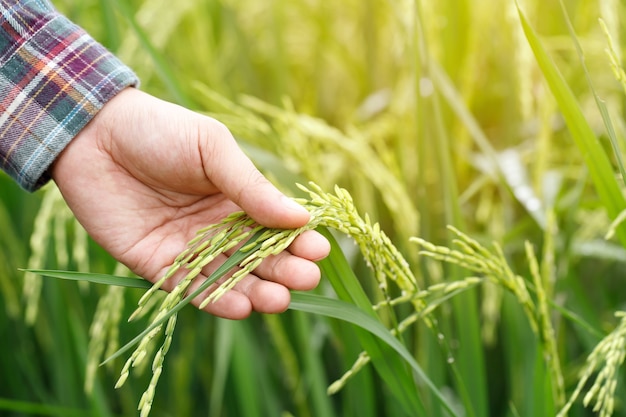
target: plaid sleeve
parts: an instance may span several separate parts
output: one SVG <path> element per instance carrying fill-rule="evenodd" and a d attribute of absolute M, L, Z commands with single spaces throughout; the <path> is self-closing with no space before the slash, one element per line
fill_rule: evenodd
<path fill-rule="evenodd" d="M 114 95 L 126 87 L 139 84 L 137 78 L 133 72 L 80 28 L 58 13 L 47 0 L 0 0 L 0 168 L 9 174 L 26 190 L 33 191 L 49 180 L 48 169 L 57 156 L 72 139 Z"/>

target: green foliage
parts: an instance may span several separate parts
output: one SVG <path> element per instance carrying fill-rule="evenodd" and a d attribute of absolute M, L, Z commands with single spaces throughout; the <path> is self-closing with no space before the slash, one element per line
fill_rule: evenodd
<path fill-rule="evenodd" d="M 573 415 L 626 416 L 624 379 L 625 213 L 623 192 L 624 102 L 623 52 L 625 4 L 615 0 L 565 2 L 528 0 L 516 2 L 347 0 L 342 2 L 227 0 L 59 1 L 54 3 L 139 72 L 144 90 L 216 117 L 226 123 L 258 166 L 289 194 L 337 208 L 323 225 L 337 229 L 335 253 L 321 264 L 325 277 L 314 295 L 293 294 L 292 310 L 276 317 L 255 315 L 241 323 L 219 320 L 181 306 L 168 318 L 157 317 L 160 306 L 179 306 L 163 293 L 132 289 L 51 279 L 22 273 L 18 268 L 71 270 L 135 280 L 86 236 L 51 185 L 34 195 L 26 194 L 0 173 L 0 331 L 5 341 L 0 361 L 0 414 L 10 416 L 52 415 L 133 416 L 147 386 L 154 389 L 143 401 L 153 406 L 149 415 L 269 415 L 328 416 L 429 415 L 522 416 Z M 138 364 L 122 388 L 113 388 L 124 363 L 115 357 L 103 367 L 94 366 L 156 322 L 176 317 L 165 340 L 145 342 L 143 355 L 155 357 L 160 380 L 156 386 L 148 361 Z M 141 299 L 146 315 L 125 323 Z M 293 186 L 310 181 L 321 185 L 310 194 Z M 347 323 L 371 323 L 367 331 Z M 327 194 L 337 183 L 344 191 Z"/>

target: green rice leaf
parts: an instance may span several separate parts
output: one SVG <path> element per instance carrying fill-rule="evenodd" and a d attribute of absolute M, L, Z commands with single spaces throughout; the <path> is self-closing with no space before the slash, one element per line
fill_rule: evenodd
<path fill-rule="evenodd" d="M 147 289 L 153 285 L 144 279 L 103 274 L 83 272 L 54 270 L 36 269 L 20 269 L 23 271 L 50 277 L 78 281 L 84 281 L 99 284 L 113 285 L 134 288 L 138 288 Z"/>
<path fill-rule="evenodd" d="M 562 0 L 560 2 L 560 3 L 563 14 L 565 18 L 570 36 L 573 42 L 587 81 L 588 86 L 593 94 L 596 104 L 601 115 L 610 141 L 612 146 L 618 167 L 622 176 L 622 181 L 626 181 L 626 172 L 614 127 L 604 100 L 602 100 L 595 89 L 588 69 L 586 63 L 585 56 L 575 31 L 568 13 Z"/>
<path fill-rule="evenodd" d="M 227 320 L 216 320 L 216 333 L 215 340 L 216 348 L 214 352 L 213 359 L 215 366 L 212 375 L 212 381 L 209 396 L 210 411 L 209 415 L 219 416 L 224 414 L 222 409 L 224 406 L 223 400 L 227 386 L 228 372 L 232 359 L 235 336 L 234 322 Z"/>
<path fill-rule="evenodd" d="M 560 72 L 545 50 L 533 28 L 532 28 L 518 5 L 518 12 L 525 35 L 549 87 L 552 92 L 561 111 L 572 137 L 583 157 L 598 195 L 611 219 L 615 219 L 626 205 L 626 201 L 623 196 L 616 180 L 609 160 L 592 129 L 588 123 L 573 93 Z M 616 233 L 622 245 L 626 247 L 626 225 L 622 224 L 617 228 Z"/>
<path fill-rule="evenodd" d="M 166 58 L 154 46 L 146 33 L 134 17 L 134 13 L 127 1 L 113 0 L 114 4 L 119 10 L 131 27 L 139 41 L 154 63 L 155 70 L 170 92 L 178 103 L 186 107 L 191 107 L 192 101 L 184 91 Z"/>
<path fill-rule="evenodd" d="M 458 415 L 450 406 L 443 395 L 428 377 L 404 345 L 390 333 L 388 329 L 380 322 L 367 313 L 358 308 L 354 305 L 343 301 L 309 293 L 293 292 L 289 309 L 317 314 L 345 321 L 364 329 L 381 340 L 390 347 L 408 363 L 413 370 L 435 395 L 443 407 L 454 416 Z M 418 395 L 417 390 L 414 395 Z"/>
<path fill-rule="evenodd" d="M 104 42 L 105 46 L 112 51 L 116 51 L 120 45 L 121 35 L 115 16 L 115 12 L 109 1 L 105 0 L 99 0 L 99 6 L 101 11 L 102 20 L 105 24 L 103 25 L 105 30 Z"/>
<path fill-rule="evenodd" d="M 9 415 L 29 415 L 46 416 L 69 417 L 79 417 L 89 415 L 89 411 L 88 410 L 56 406 L 16 400 L 4 398 L 0 398 L 0 411 L 6 411 L 10 413 L 17 413 Z"/>

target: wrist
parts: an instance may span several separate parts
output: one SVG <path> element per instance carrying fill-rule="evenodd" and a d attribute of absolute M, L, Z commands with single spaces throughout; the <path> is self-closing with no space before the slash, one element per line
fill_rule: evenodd
<path fill-rule="evenodd" d="M 49 171 L 50 177 L 58 184 L 67 179 L 76 180 L 75 175 L 82 175 L 76 169 L 90 152 L 86 148 L 93 148 L 102 151 L 110 146 L 105 146 L 107 141 L 106 138 L 110 137 L 110 128 L 116 124 L 116 114 L 125 113 L 123 108 L 128 96 L 139 92 L 134 87 L 127 87 L 111 98 L 79 132 L 73 137 L 59 154 L 52 164 Z M 87 165 L 86 169 L 90 169 Z"/>

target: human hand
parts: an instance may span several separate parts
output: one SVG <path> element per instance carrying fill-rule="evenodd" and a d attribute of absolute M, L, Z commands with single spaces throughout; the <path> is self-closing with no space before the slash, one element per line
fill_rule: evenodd
<path fill-rule="evenodd" d="M 212 119 L 160 100 L 133 88 L 127 88 L 111 100 L 63 151 L 52 168 L 52 175 L 72 211 L 95 241 L 139 276 L 154 282 L 162 276 L 198 229 L 217 222 L 233 211 L 243 210 L 260 224 L 268 227 L 293 228 L 305 225 L 309 219 L 309 212 L 285 196 L 266 180 L 243 153 L 226 127 Z M 308 231 L 298 237 L 287 251 L 265 260 L 258 268 L 217 301 L 208 305 L 205 310 L 217 316 L 233 319 L 245 318 L 253 311 L 272 313 L 284 311 L 290 302 L 289 289 L 310 290 L 318 284 L 321 272 L 314 262 L 325 257 L 331 249 L 326 239 L 316 232 Z M 218 267 L 219 259 L 202 271 L 205 278 Z M 175 279 L 164 284 L 163 289 L 170 290 L 176 285 Z M 206 293 L 192 301 L 196 306 L 206 297 Z"/>

